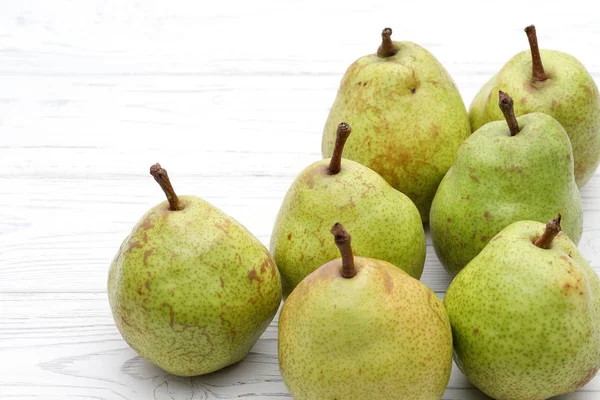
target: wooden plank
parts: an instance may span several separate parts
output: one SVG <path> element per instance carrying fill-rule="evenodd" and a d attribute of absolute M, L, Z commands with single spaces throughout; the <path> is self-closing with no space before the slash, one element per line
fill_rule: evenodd
<path fill-rule="evenodd" d="M 215 399 L 242 397 L 259 398 L 289 398 L 278 369 L 277 358 L 277 317 L 245 359 L 241 362 L 216 373 L 192 378 L 179 378 L 166 373 L 138 356 L 121 338 L 113 323 L 106 295 L 102 293 L 33 293 L 11 294 L 1 293 L 0 298 L 0 354 L 3 360 L 12 361 L 0 363 L 0 399 L 25 392 L 32 397 L 41 394 L 57 398 L 61 395 L 78 398 L 127 399 L 171 399 Z M 444 400 L 461 399 L 481 400 L 486 398 L 470 384 L 455 365 Z M 581 393 L 600 391 L 600 377 L 596 377 Z M 567 396 L 560 399 L 585 399 L 581 397 Z"/>
<path fill-rule="evenodd" d="M 179 192 L 200 195 L 245 224 L 266 246 L 282 199 L 296 175 L 309 164 L 320 159 L 320 144 L 322 124 L 337 86 L 337 77 L 259 77 L 249 80 L 243 77 L 104 77 L 81 78 L 68 76 L 60 77 L 12 77 L 8 85 L 17 100 L 0 104 L 0 115 L 7 115 L 2 124 L 14 134 L 0 137 L 0 202 L 10 207 L 0 207 L 0 217 L 6 226 L 0 236 L 0 292 L 23 291 L 104 291 L 107 268 L 122 240 L 145 211 L 162 200 L 162 195 L 147 172 L 148 166 L 158 160 L 168 169 Z M 582 191 L 585 223 L 580 249 L 594 267 L 600 271 L 600 251 L 597 238 L 600 222 L 600 180 L 597 175 Z M 435 290 L 445 290 L 450 279 L 440 266 L 429 240 L 423 281 Z M 17 93 L 17 87 L 32 87 L 26 95 Z M 56 93 L 61 93 L 60 100 L 53 100 Z M 18 111 L 27 106 L 28 114 Z"/>

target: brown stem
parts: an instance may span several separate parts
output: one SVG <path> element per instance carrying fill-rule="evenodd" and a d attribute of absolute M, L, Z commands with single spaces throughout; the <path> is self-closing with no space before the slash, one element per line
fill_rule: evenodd
<path fill-rule="evenodd" d="M 336 244 L 341 254 L 342 258 L 342 277 L 346 278 L 350 278 L 354 277 L 357 273 L 354 263 L 354 259 L 351 246 L 351 238 L 350 234 L 346 231 L 342 224 L 338 222 L 333 225 L 331 232 L 334 236 Z"/>
<path fill-rule="evenodd" d="M 550 249 L 552 241 L 557 234 L 561 231 L 561 224 L 560 226 L 561 218 L 561 214 L 559 213 L 556 219 L 549 221 L 546 225 L 545 231 L 541 237 L 536 240 L 534 244 L 538 247 L 545 249 Z"/>
<path fill-rule="evenodd" d="M 156 163 L 150 167 L 150 173 L 159 184 L 164 192 L 169 202 L 170 210 L 175 211 L 179 211 L 184 209 L 184 204 L 180 201 L 173 188 L 170 181 L 166 170 L 162 168 L 160 164 Z"/>
<path fill-rule="evenodd" d="M 328 169 L 329 175 L 334 175 L 340 172 L 341 168 L 341 162 L 343 150 L 346 141 L 352 131 L 350 126 L 346 122 L 342 122 L 337 126 L 336 140 L 331 160 Z"/>
<path fill-rule="evenodd" d="M 535 26 L 531 24 L 524 29 L 527 35 L 530 47 L 532 59 L 532 83 L 545 81 L 548 77 L 545 72 L 542 62 L 541 57 L 539 50 L 538 43 Z"/>
<path fill-rule="evenodd" d="M 385 28 L 382 32 L 381 37 L 382 35 L 382 43 L 378 49 L 377 53 L 378 57 L 385 58 L 393 56 L 398 53 L 399 49 L 391 40 L 392 30 L 391 28 Z"/>
<path fill-rule="evenodd" d="M 499 106 L 502 111 L 505 118 L 507 122 L 511 135 L 511 136 L 515 136 L 520 131 L 518 123 L 514 111 L 514 102 L 512 98 L 507 94 L 505 92 L 499 91 Z"/>

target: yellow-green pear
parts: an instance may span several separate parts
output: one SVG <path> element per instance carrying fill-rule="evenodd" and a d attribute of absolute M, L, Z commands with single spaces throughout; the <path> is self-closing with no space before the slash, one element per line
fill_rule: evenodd
<path fill-rule="evenodd" d="M 444 392 L 448 383 L 452 366 L 452 335 L 448 318 L 442 303 L 430 289 L 395 266 L 380 260 L 353 256 L 349 234 L 341 224 L 335 224 L 331 231 L 342 257 L 327 263 L 312 273 L 297 286 L 284 304 L 279 318 L 278 351 L 279 365 L 283 380 L 295 400 L 343 399 L 348 400 L 385 400 L 392 399 L 415 400 L 439 400 Z M 372 238 L 377 240 L 381 235 Z"/>
<path fill-rule="evenodd" d="M 337 138 L 332 157 L 312 164 L 302 171 L 292 184 L 285 197 L 278 214 L 271 237 L 270 249 L 281 274 L 284 298 L 288 295 L 301 280 L 325 263 L 338 257 L 338 250 L 329 238 L 329 227 L 339 219 L 353 232 L 356 255 L 384 260 L 398 266 L 418 280 L 423 272 L 426 250 L 425 235 L 418 210 L 408 197 L 396 190 L 374 171 L 358 163 L 342 158 L 342 151 L 351 131 L 349 124 L 339 123 L 337 130 Z"/>
<path fill-rule="evenodd" d="M 588 71 L 575 57 L 562 52 L 551 50 L 539 50 L 535 27 L 532 25 L 525 28 L 530 43 L 530 51 L 524 51 L 517 54 L 503 66 L 501 70 L 486 83 L 475 97 L 469 111 L 472 130 L 475 131 L 488 122 L 502 119 L 502 114 L 496 106 L 496 93 L 500 90 L 510 93 L 515 100 L 515 114 L 519 116 L 534 112 L 542 112 L 552 116 L 564 127 L 571 141 L 574 159 L 575 180 L 580 188 L 591 178 L 600 162 L 600 98 L 597 86 Z"/>
<path fill-rule="evenodd" d="M 565 216 L 564 229 L 574 243 L 578 243 L 582 232 L 582 222 L 583 216 L 580 195 L 573 173 L 573 157 L 569 139 L 564 129 L 553 117 L 543 113 L 532 113 L 516 118 L 514 111 L 514 102 L 506 93 L 500 92 L 497 106 L 505 112 L 506 121 L 494 121 L 483 126 L 460 145 L 456 161 L 440 184 L 431 208 L 430 227 L 433 245 L 440 262 L 450 274 L 455 275 L 476 256 L 497 233 L 511 223 L 522 220 L 547 221 L 559 212 Z"/>
<path fill-rule="evenodd" d="M 455 84 L 445 69 L 432 54 L 422 47 L 412 42 L 395 42 L 391 40 L 392 29 L 387 28 L 382 31 L 382 44 L 377 53 L 361 57 L 350 66 L 343 77 L 335 100 L 324 128 L 322 140 L 322 157 L 329 157 L 333 150 L 336 137 L 336 127 L 340 120 L 348 122 L 357 133 L 349 140 L 345 150 L 345 157 L 358 162 L 374 170 L 396 189 L 408 196 L 417 205 L 424 223 L 428 220 L 430 206 L 439 183 L 454 161 L 459 144 L 471 133 L 467 111 Z"/>
<path fill-rule="evenodd" d="M 516 221 L 496 235 L 480 254 L 461 271 L 449 286 L 444 301 L 452 326 L 456 364 L 472 383 L 495 400 L 543 400 L 579 389 L 592 379 L 600 368 L 600 280 L 568 237 L 560 232 L 560 216 L 546 225 L 532 221 Z"/>
<path fill-rule="evenodd" d="M 237 362 L 246 355 L 273 318 L 281 302 L 281 285 L 278 270 L 266 248 L 239 223 L 209 203 L 195 196 L 177 196 L 164 169 L 157 163 L 149 170 L 169 199 L 152 208 L 142 217 L 122 244 L 110 267 L 108 282 L 108 297 L 116 325 L 126 342 L 144 358 L 175 375 L 190 376 L 209 373 Z"/>

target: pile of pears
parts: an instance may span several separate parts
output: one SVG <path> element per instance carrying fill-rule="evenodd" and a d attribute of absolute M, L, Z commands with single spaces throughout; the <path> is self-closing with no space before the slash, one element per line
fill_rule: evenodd
<path fill-rule="evenodd" d="M 455 82 L 434 56 L 416 43 L 391 41 L 392 29 L 383 29 L 378 52 L 359 58 L 346 71 L 323 131 L 322 150 L 324 159 L 307 166 L 292 183 L 277 215 L 268 249 L 237 221 L 199 197 L 177 195 L 166 170 L 156 163 L 149 170 L 167 198 L 144 214 L 113 258 L 108 277 L 108 296 L 116 326 L 129 345 L 144 358 L 176 376 L 193 376 L 214 372 L 243 359 L 273 319 L 283 299 L 278 330 L 278 360 L 283 379 L 294 399 L 440 399 L 448 385 L 453 360 L 468 379 L 485 394 L 497 400 L 540 400 L 575 391 L 594 378 L 600 367 L 600 280 L 576 246 L 582 234 L 583 215 L 579 190 L 592 177 L 600 161 L 600 96 L 592 77 L 575 58 L 562 52 L 539 49 L 534 25 L 525 29 L 531 49 L 517 54 L 479 91 L 467 112 Z M 428 224 L 436 256 L 453 278 L 443 301 L 419 280 L 425 264 L 426 240 L 424 224 Z"/>

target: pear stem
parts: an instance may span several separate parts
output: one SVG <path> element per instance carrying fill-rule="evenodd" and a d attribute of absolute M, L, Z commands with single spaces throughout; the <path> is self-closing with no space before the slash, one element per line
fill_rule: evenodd
<path fill-rule="evenodd" d="M 561 218 L 561 214 L 559 213 L 556 219 L 553 219 L 546 224 L 545 230 L 542 236 L 535 241 L 534 245 L 543 249 L 550 249 L 552 242 L 554 238 L 561 230 L 561 224 L 560 226 Z"/>
<path fill-rule="evenodd" d="M 354 259 L 351 246 L 351 238 L 350 234 L 346 231 L 342 224 L 338 222 L 333 225 L 331 232 L 334 236 L 336 244 L 341 254 L 342 258 L 342 277 L 348 279 L 354 277 L 357 273 L 354 263 Z"/>
<path fill-rule="evenodd" d="M 378 49 L 377 54 L 379 58 L 385 58 L 393 56 L 397 54 L 399 50 L 397 46 L 391 41 L 392 29 L 388 27 L 383 30 L 381 35 L 382 37 L 382 43 Z"/>
<path fill-rule="evenodd" d="M 343 149 L 347 139 L 352 131 L 350 126 L 347 123 L 343 122 L 337 126 L 336 140 L 331 160 L 328 168 L 328 172 L 330 175 L 334 175 L 340 172 L 341 168 L 341 164 Z"/>
<path fill-rule="evenodd" d="M 545 81 L 548 77 L 545 72 L 543 66 L 539 49 L 535 26 L 531 24 L 524 29 L 527 35 L 530 47 L 532 59 L 532 83 Z"/>
<path fill-rule="evenodd" d="M 515 136 L 520 130 L 514 111 L 514 102 L 512 98 L 507 94 L 505 92 L 499 91 L 499 106 L 502 111 L 505 118 L 507 122 L 511 135 L 511 136 Z"/>
<path fill-rule="evenodd" d="M 169 209 L 172 211 L 179 211 L 184 209 L 184 204 L 180 201 L 173 188 L 169 178 L 166 170 L 162 168 L 160 164 L 156 163 L 150 167 L 150 173 L 159 184 L 161 188 L 165 194 L 169 203 Z"/>

